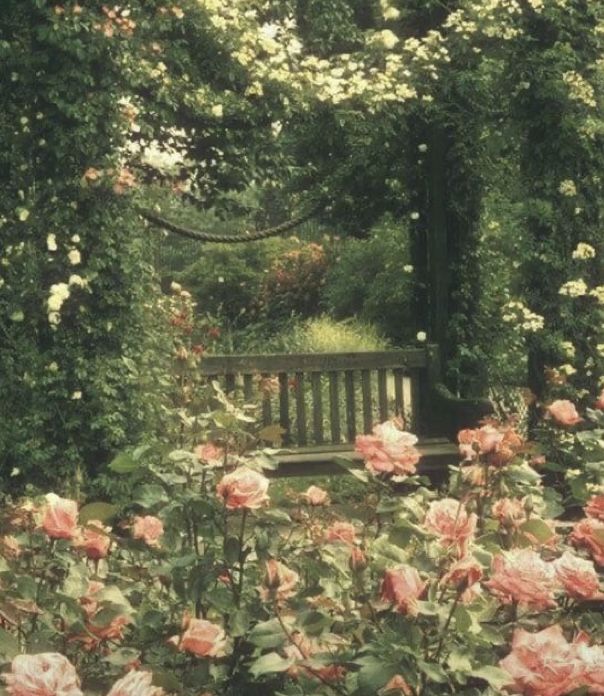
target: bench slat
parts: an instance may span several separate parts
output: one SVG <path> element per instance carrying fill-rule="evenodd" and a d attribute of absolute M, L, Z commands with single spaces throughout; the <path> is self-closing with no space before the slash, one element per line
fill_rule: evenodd
<path fill-rule="evenodd" d="M 267 426 L 272 424 L 272 408 L 270 394 L 270 390 L 264 390 L 262 398 L 262 413 L 263 425 Z M 262 376 L 263 379 L 270 379 L 271 375 L 268 373 L 263 373 Z"/>
<path fill-rule="evenodd" d="M 303 372 L 295 372 L 296 386 L 295 385 L 296 402 L 296 416 L 297 438 L 298 443 L 301 447 L 307 444 L 306 411 L 305 397 L 304 390 L 305 376 Z"/>
<path fill-rule="evenodd" d="M 280 388 L 279 395 L 279 420 L 280 426 L 284 429 L 283 438 L 283 444 L 287 445 L 291 443 L 291 426 L 289 410 L 289 385 L 288 374 L 285 372 L 280 372 L 278 376 Z"/>
<path fill-rule="evenodd" d="M 341 437 L 340 422 L 339 393 L 338 372 L 329 372 L 330 411 L 330 426 L 332 443 L 336 444 L 340 443 Z"/>
<path fill-rule="evenodd" d="M 395 369 L 393 372 L 394 379 L 395 395 L 395 406 L 396 414 L 400 416 L 404 416 L 404 408 L 403 385 L 403 371 L 400 369 Z"/>
<path fill-rule="evenodd" d="M 252 374 L 247 373 L 243 375 L 244 393 L 244 398 L 247 403 L 251 402 L 253 398 L 253 378 Z"/>
<path fill-rule="evenodd" d="M 387 385 L 387 374 L 385 369 L 378 369 L 378 400 L 380 421 L 385 421 L 388 417 L 388 408 Z"/>
<path fill-rule="evenodd" d="M 347 428 L 347 437 L 349 442 L 354 442 L 356 435 L 356 412 L 355 395 L 354 372 L 350 370 L 344 373 L 346 410 Z"/>
<path fill-rule="evenodd" d="M 204 357 L 200 367 L 205 375 L 214 375 L 230 373 L 234 374 L 250 372 L 271 373 L 300 371 L 304 372 L 319 371 L 317 372 L 344 370 L 412 368 L 425 368 L 427 363 L 425 350 L 418 347 L 400 350 L 351 353 L 292 354 L 236 355 L 217 355 Z"/>
<path fill-rule="evenodd" d="M 370 370 L 362 370 L 361 373 L 362 400 L 363 408 L 363 425 L 364 433 L 369 433 L 373 426 L 372 402 L 371 385 L 371 374 Z"/>
<path fill-rule="evenodd" d="M 318 444 L 322 444 L 324 441 L 323 422 L 323 408 L 322 401 L 321 378 L 321 372 L 312 372 L 311 375 L 312 400 L 313 406 L 313 435 L 314 441 Z"/>

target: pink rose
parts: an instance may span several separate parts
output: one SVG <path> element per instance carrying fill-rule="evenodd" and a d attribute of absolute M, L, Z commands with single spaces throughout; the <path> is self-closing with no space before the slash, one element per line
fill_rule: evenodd
<path fill-rule="evenodd" d="M 576 546 L 586 548 L 596 563 L 601 566 L 604 566 L 604 522 L 590 517 L 576 523 L 569 537 L 572 543 Z"/>
<path fill-rule="evenodd" d="M 164 527 L 162 521 L 156 517 L 147 515 L 149 516 L 135 516 L 132 531 L 133 538 L 138 539 L 142 539 L 148 546 L 159 546 L 159 540 L 164 532 Z"/>
<path fill-rule="evenodd" d="M 196 446 L 193 453 L 199 458 L 198 459 L 211 467 L 221 467 L 224 463 L 225 453 L 224 449 L 210 442 L 203 444 Z"/>
<path fill-rule="evenodd" d="M 109 549 L 111 545 L 111 538 L 109 534 L 111 531 L 111 527 L 105 527 L 99 520 L 90 520 L 83 529 L 79 529 L 76 537 L 73 542 L 74 547 L 83 549 L 89 559 L 98 560 L 104 558 L 108 555 Z"/>
<path fill-rule="evenodd" d="M 492 516 L 498 520 L 501 526 L 507 529 L 512 529 L 516 530 L 526 519 L 526 514 L 523 500 L 507 498 L 501 498 L 494 503 L 492 507 Z"/>
<path fill-rule="evenodd" d="M 328 493 L 323 489 L 314 485 L 311 485 L 302 496 L 307 503 L 312 506 L 321 506 L 326 505 L 330 502 Z"/>
<path fill-rule="evenodd" d="M 336 664 L 319 665 L 312 661 L 312 667 L 305 665 L 306 660 L 310 662 L 312 657 L 320 653 L 328 653 L 333 656 L 339 645 L 338 638 L 323 636 L 324 641 L 320 642 L 315 638 L 311 638 L 299 632 L 294 632 L 292 636 L 293 641 L 284 647 L 285 656 L 293 659 L 297 662 L 287 669 L 287 674 L 293 679 L 298 679 L 301 674 L 309 678 L 317 678 L 330 683 L 341 680 L 345 674 L 345 668 Z"/>
<path fill-rule="evenodd" d="M 494 466 L 502 466 L 508 463 L 520 450 L 524 446 L 524 441 L 510 426 L 486 424 L 478 429 L 465 429 L 458 432 L 459 451 L 465 461 L 471 461 L 481 457 L 485 458 L 488 463 Z"/>
<path fill-rule="evenodd" d="M 183 622 L 183 627 L 184 631 L 180 639 L 178 636 L 173 639 L 181 651 L 188 652 L 199 657 L 215 657 L 224 655 L 226 644 L 226 636 L 224 631 L 221 627 L 206 620 L 194 618 L 185 615 Z"/>
<path fill-rule="evenodd" d="M 453 547 L 457 549 L 459 557 L 467 556 L 467 550 L 475 534 L 477 517 L 474 513 L 468 514 L 463 503 L 455 499 L 446 498 L 441 500 L 433 501 L 430 505 L 423 524 L 426 529 L 439 537 L 442 545 L 447 548 Z"/>
<path fill-rule="evenodd" d="M 585 665 L 578 655 L 577 645 L 567 642 L 559 625 L 554 625 L 536 633 L 530 633 L 521 628 L 514 631 L 511 653 L 498 664 L 510 675 L 514 692 L 528 696 L 562 696 L 586 683 Z"/>
<path fill-rule="evenodd" d="M 381 587 L 381 599 L 385 602 L 392 604 L 398 613 L 416 616 L 418 612 L 418 600 L 425 590 L 426 583 L 422 581 L 417 570 L 413 567 L 405 564 L 403 564 L 393 569 L 386 570 Z"/>
<path fill-rule="evenodd" d="M 604 495 L 599 495 L 595 496 L 592 496 L 585 506 L 584 510 L 587 516 L 593 518 L 604 521 Z"/>
<path fill-rule="evenodd" d="M 263 583 L 264 587 L 260 589 L 261 598 L 266 601 L 273 599 L 280 601 L 284 600 L 295 595 L 299 577 L 298 573 L 290 569 L 283 564 L 273 559 L 269 559 L 266 563 L 266 574 Z"/>
<path fill-rule="evenodd" d="M 353 524 L 345 522 L 336 521 L 327 528 L 325 532 L 325 541 L 329 543 L 341 543 L 349 545 L 353 545 L 356 541 L 356 530 Z"/>
<path fill-rule="evenodd" d="M 442 586 L 452 586 L 459 592 L 465 593 L 469 589 L 481 580 L 483 573 L 481 565 L 472 557 L 466 557 L 455 562 L 438 583 Z M 468 593 L 467 597 L 471 598 L 472 594 Z"/>
<path fill-rule="evenodd" d="M 579 415 L 575 406 L 570 400 L 556 400 L 547 407 L 547 411 L 552 418 L 560 425 L 565 426 L 572 426 L 582 421 L 582 419 Z"/>
<path fill-rule="evenodd" d="M 380 696 L 413 696 L 413 691 L 404 678 L 399 673 L 389 680 L 385 686 L 378 692 Z"/>
<path fill-rule="evenodd" d="M 421 456 L 415 445 L 418 439 L 415 435 L 398 429 L 392 421 L 387 421 L 374 427 L 372 435 L 358 435 L 355 442 L 355 448 L 361 455 L 365 461 L 366 468 L 375 475 L 384 474 L 403 476 L 415 473 L 417 464 Z"/>
<path fill-rule="evenodd" d="M 42 524 L 43 531 L 51 538 L 58 539 L 71 539 L 76 535 L 77 531 L 78 509 L 75 501 L 59 497 L 56 494 L 50 493 L 46 495 L 47 503 L 43 511 Z"/>
<path fill-rule="evenodd" d="M 133 670 L 114 684 L 109 692 L 106 696 L 164 696 L 165 692 L 162 688 L 153 686 L 152 682 L 153 676 L 151 672 L 139 671 Z"/>
<path fill-rule="evenodd" d="M 80 688 L 78 676 L 74 667 L 66 657 L 58 653 L 41 653 L 36 655 L 20 655 L 14 658 L 11 665 L 11 672 L 3 676 L 7 686 L 6 690 L 9 696 L 83 696 Z"/>
<path fill-rule="evenodd" d="M 100 621 L 104 607 L 103 598 L 98 596 L 105 587 L 102 582 L 90 581 L 86 593 L 79 600 L 85 615 L 86 632 L 70 636 L 70 641 L 79 643 L 87 651 L 97 650 L 101 643 L 105 641 L 118 641 L 123 639 L 125 628 L 131 623 L 131 619 L 127 614 L 111 615 L 106 623 Z"/>
<path fill-rule="evenodd" d="M 539 610 L 557 607 L 553 594 L 559 587 L 553 564 L 544 562 L 536 551 L 524 548 L 512 550 L 504 554 L 500 554 L 493 558 L 491 579 L 484 584 L 502 603 L 515 603 L 528 608 Z"/>
<path fill-rule="evenodd" d="M 568 595 L 573 598 L 579 600 L 599 600 L 604 599 L 604 594 L 600 592 L 599 579 L 592 562 L 580 558 L 567 551 L 563 555 L 553 563 L 557 577 Z"/>
<path fill-rule="evenodd" d="M 589 647 L 588 640 L 580 638 L 576 641 L 577 647 L 577 654 L 583 666 L 584 672 L 584 682 L 589 688 L 588 694 L 601 696 L 604 692 L 604 646 L 598 645 Z"/>
<path fill-rule="evenodd" d="M 224 501 L 227 509 L 258 509 L 269 501 L 268 490 L 269 482 L 267 478 L 261 474 L 245 467 L 241 467 L 231 473 L 224 476 L 217 486 L 217 493 Z"/>

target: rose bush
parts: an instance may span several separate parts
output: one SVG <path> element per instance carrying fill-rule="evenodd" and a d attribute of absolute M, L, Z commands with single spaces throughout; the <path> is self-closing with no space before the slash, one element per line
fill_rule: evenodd
<path fill-rule="evenodd" d="M 476 430 L 460 432 L 460 466 L 453 467 L 446 491 L 433 491 L 414 465 L 405 476 L 398 464 L 416 441 L 397 421 L 381 425 L 356 444 L 365 459 L 365 469 L 349 469 L 362 481 L 363 497 L 350 506 L 330 502 L 329 491 L 315 485 L 275 508 L 267 472 L 274 465 L 253 431 L 251 412 L 217 392 L 219 408 L 197 413 L 178 450 L 149 446 L 117 456 L 112 470 L 132 478 L 132 501 L 121 506 L 95 502 L 82 505 L 55 495 L 13 502 L 2 510 L 1 561 L 0 650 L 7 693 L 11 696 L 91 693 L 125 696 L 267 694 L 372 696 L 376 694 L 493 696 L 500 692 L 530 696 L 561 696 L 581 687 L 585 694 L 604 694 L 604 621 L 602 617 L 604 549 L 601 495 L 591 496 L 582 518 L 573 523 L 555 523 L 564 509 L 533 467 L 534 454 L 510 424 L 489 423 Z"/>

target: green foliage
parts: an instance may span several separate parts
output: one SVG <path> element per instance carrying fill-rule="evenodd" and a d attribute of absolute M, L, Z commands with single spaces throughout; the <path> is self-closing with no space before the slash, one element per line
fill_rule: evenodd
<path fill-rule="evenodd" d="M 350 239 L 342 242 L 337 254 L 336 262 L 328 275 L 324 292 L 324 301 L 330 312 L 338 319 L 355 316 L 368 323 L 373 324 L 390 339 L 401 342 L 414 340 L 416 332 L 415 322 L 422 322 L 422 317 L 413 317 L 414 270 L 411 263 L 407 232 L 403 224 L 388 217 L 373 229 L 368 239 Z"/>

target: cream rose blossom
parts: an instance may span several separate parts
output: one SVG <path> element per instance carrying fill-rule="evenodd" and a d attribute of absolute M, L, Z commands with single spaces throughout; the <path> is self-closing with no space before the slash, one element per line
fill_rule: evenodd
<path fill-rule="evenodd" d="M 269 502 L 268 490 L 269 482 L 267 478 L 258 472 L 242 466 L 231 473 L 224 476 L 217 486 L 217 495 L 223 499 L 227 509 L 245 509 L 252 510 L 259 509 Z"/>

